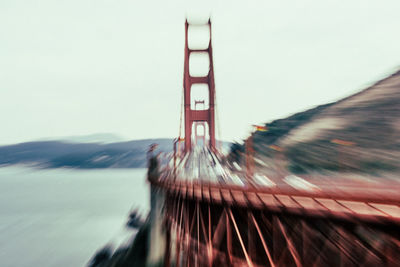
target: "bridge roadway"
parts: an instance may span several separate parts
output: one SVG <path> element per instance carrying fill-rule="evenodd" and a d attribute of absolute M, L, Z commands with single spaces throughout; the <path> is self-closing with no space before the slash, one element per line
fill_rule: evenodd
<path fill-rule="evenodd" d="M 153 184 L 174 195 L 179 195 L 184 198 L 221 204 L 234 205 L 245 207 L 262 207 L 276 211 L 282 211 L 313 216 L 335 217 L 347 219 L 361 220 L 365 220 L 377 222 L 389 222 L 400 223 L 400 187 L 390 187 L 384 184 L 376 184 L 373 186 L 366 186 L 360 187 L 353 185 L 345 185 L 338 183 L 316 183 L 315 189 L 302 191 L 292 187 L 286 183 L 283 183 L 283 177 L 279 183 L 275 177 L 276 186 L 270 187 L 255 187 L 216 183 L 205 182 L 204 180 L 194 181 L 172 181 L 169 179 L 162 179 Z"/>
<path fill-rule="evenodd" d="M 182 175 L 188 175 L 188 172 L 181 173 L 174 173 L 171 169 L 162 171 L 160 179 L 154 184 L 171 193 L 185 198 L 208 202 L 246 207 L 263 207 L 274 210 L 281 210 L 317 216 L 328 216 L 363 219 L 373 221 L 383 221 L 400 222 L 400 183 L 394 180 L 379 178 L 372 180 L 353 179 L 337 177 L 316 176 L 298 176 L 292 175 L 282 176 L 278 175 L 265 177 L 265 175 L 255 174 L 256 178 L 249 181 L 243 175 L 240 179 L 238 175 L 221 166 L 218 157 L 213 154 L 212 159 L 200 156 L 210 151 L 195 151 L 192 156 L 196 157 L 196 164 L 205 165 L 212 169 L 219 169 L 219 178 L 211 178 L 201 174 L 200 168 L 197 168 L 198 176 L 194 178 L 189 176 L 183 178 Z M 234 176 L 235 179 L 228 180 L 229 176 Z M 187 168 L 194 165 L 188 164 Z"/>
<path fill-rule="evenodd" d="M 400 266 L 400 184 L 385 179 L 374 181 L 339 178 L 320 178 L 290 175 L 276 175 L 267 177 L 258 173 L 249 180 L 220 165 L 219 158 L 215 155 L 208 155 L 208 151 L 197 151 L 178 160 L 172 160 L 161 170 L 159 179 L 151 181 L 153 187 L 163 191 L 166 195 L 165 214 L 168 236 L 168 266 L 310 266 Z M 238 235 L 230 235 L 231 230 Z"/>

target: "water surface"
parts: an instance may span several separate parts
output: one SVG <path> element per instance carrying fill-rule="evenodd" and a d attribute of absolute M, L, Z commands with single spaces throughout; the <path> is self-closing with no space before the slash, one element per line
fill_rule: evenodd
<path fill-rule="evenodd" d="M 130 210 L 133 206 L 140 207 L 143 211 L 147 211 L 149 207 L 148 189 L 145 180 L 145 169 L 68 170 L 64 169 L 40 170 L 21 167 L 6 167 L 0 169 L 0 266 L 9 267 L 51 267 L 55 266 L 62 267 L 84 266 L 96 250 L 100 248 L 107 243 L 115 241 L 126 235 L 123 228 Z"/>

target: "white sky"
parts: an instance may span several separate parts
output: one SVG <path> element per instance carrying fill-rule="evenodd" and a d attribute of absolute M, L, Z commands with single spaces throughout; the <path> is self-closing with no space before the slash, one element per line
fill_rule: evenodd
<path fill-rule="evenodd" d="M 0 144 L 19 142 L 53 136 L 66 136 L 108 132 L 116 133 L 128 139 L 163 137 L 177 137 L 183 76 L 184 19 L 186 13 L 212 13 L 213 27 L 213 41 L 217 99 L 222 140 L 239 140 L 247 134 L 251 124 L 267 122 L 317 105 L 336 100 L 353 93 L 399 68 L 400 48 L 400 0 L 359 1 L 349 0 L 269 1 L 265 0 L 251 1 L 213 1 L 199 12 L 197 4 L 183 1 L 85 0 L 9 0 L 0 2 Z"/>

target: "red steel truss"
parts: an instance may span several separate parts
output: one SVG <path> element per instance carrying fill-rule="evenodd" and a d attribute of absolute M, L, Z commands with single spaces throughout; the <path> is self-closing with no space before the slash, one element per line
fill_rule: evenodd
<path fill-rule="evenodd" d="M 369 194 L 350 196 L 342 193 L 304 192 L 294 190 L 262 188 L 246 188 L 228 185 L 184 182 L 178 183 L 161 177 L 161 180 L 153 182 L 152 185 L 167 194 L 165 205 L 165 228 L 169 237 L 167 266 L 400 266 L 400 198 L 394 189 L 382 197 Z"/>

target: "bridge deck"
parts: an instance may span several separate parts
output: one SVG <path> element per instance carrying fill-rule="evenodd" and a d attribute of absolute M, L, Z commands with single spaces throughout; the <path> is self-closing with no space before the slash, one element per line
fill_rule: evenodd
<path fill-rule="evenodd" d="M 383 179 L 375 180 L 358 180 L 333 177 L 310 177 L 304 176 L 300 177 L 294 175 L 266 177 L 265 175 L 255 174 L 251 180 L 244 178 L 222 166 L 217 156 L 205 150 L 197 150 L 181 159 L 174 172 L 170 162 L 168 167 L 164 169 L 159 180 L 153 183 L 171 193 L 185 198 L 216 203 L 240 206 L 248 208 L 264 208 L 278 212 L 288 212 L 308 216 L 322 216 L 335 217 L 348 220 L 365 220 L 385 223 L 389 222 L 400 223 L 400 184 Z"/>
<path fill-rule="evenodd" d="M 251 176 L 230 164 L 223 164 L 218 156 L 205 149 L 200 149 L 184 155 L 180 158 L 170 158 L 162 168 L 157 179 L 151 180 L 152 187 L 161 189 L 165 198 L 164 207 L 167 238 L 166 262 L 184 266 L 375 266 L 397 266 L 400 249 L 400 237 L 397 232 L 400 225 L 400 186 L 399 182 L 382 179 L 350 179 L 343 177 L 316 177 L 277 173 L 268 176 L 260 171 Z"/>
<path fill-rule="evenodd" d="M 400 223 L 400 202 L 396 198 L 396 190 L 392 189 L 388 189 L 384 197 L 379 197 L 378 190 L 371 189 L 362 195 L 351 195 L 323 192 L 302 192 L 288 189 L 248 188 L 229 185 L 211 184 L 188 182 L 169 183 L 165 182 L 156 182 L 155 185 L 163 188 L 172 194 L 178 194 L 182 197 L 196 200 L 223 204 L 240 206 L 248 208 L 265 208 L 272 211 L 287 212 L 309 216 L 318 216 L 335 217 L 348 220 L 366 220 L 379 223 L 380 222 L 384 223 L 391 222 Z"/>

